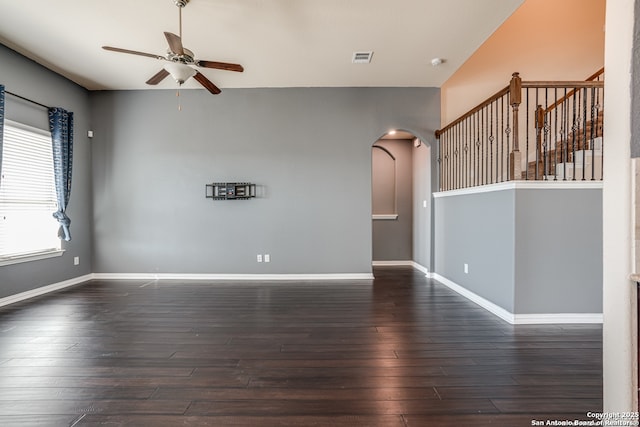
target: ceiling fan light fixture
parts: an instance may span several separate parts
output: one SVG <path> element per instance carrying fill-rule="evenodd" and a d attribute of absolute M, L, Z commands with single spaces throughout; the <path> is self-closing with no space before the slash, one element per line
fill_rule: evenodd
<path fill-rule="evenodd" d="M 165 69 L 178 84 L 181 85 L 187 80 L 192 77 L 196 74 L 196 70 L 188 65 L 180 63 L 169 63 L 164 66 Z"/>

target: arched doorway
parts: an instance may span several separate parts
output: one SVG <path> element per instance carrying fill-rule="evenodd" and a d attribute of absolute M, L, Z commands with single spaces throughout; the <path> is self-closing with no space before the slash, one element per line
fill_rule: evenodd
<path fill-rule="evenodd" d="M 426 270 L 430 266 L 431 246 L 431 183 L 430 148 L 411 132 L 397 131 L 385 134 L 372 145 L 372 265 L 412 265 Z"/>

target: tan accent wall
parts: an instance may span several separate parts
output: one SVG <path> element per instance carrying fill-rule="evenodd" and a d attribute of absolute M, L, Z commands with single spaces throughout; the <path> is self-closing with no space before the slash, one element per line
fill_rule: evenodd
<path fill-rule="evenodd" d="M 442 126 L 446 125 L 507 85 L 513 72 L 519 72 L 523 80 L 583 80 L 604 65 L 604 44 L 605 0 L 526 0 L 523 4 L 462 66 L 441 88 Z"/>

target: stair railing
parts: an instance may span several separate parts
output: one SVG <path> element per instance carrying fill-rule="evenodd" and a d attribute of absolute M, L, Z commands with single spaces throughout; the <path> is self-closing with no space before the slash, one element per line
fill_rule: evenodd
<path fill-rule="evenodd" d="M 437 131 L 440 190 L 444 191 L 515 180 L 602 180 L 603 137 L 602 132 L 602 102 L 604 98 L 603 68 L 584 81 L 525 82 L 514 72 L 509 85 L 445 127 Z"/>

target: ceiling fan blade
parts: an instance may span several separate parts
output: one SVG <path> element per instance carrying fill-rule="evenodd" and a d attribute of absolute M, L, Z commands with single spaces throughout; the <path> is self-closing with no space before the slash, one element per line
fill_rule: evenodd
<path fill-rule="evenodd" d="M 196 72 L 195 76 L 194 74 L 194 79 L 196 80 L 211 93 L 215 95 L 216 94 L 218 94 L 222 91 L 205 76 L 199 72 Z"/>
<path fill-rule="evenodd" d="M 170 49 L 174 54 L 179 55 L 184 55 L 184 48 L 182 44 L 181 38 L 179 36 L 169 32 L 164 32 L 166 38 Z"/>
<path fill-rule="evenodd" d="M 201 60 L 196 61 L 196 65 L 207 68 L 219 69 L 223 70 L 239 72 L 243 72 L 244 68 L 239 64 L 220 62 Z"/>
<path fill-rule="evenodd" d="M 164 57 L 154 54 L 136 51 L 108 46 L 103 46 L 101 47 L 105 50 L 135 55 L 142 56 L 144 56 L 162 60 L 165 59 Z"/>
<path fill-rule="evenodd" d="M 160 71 L 153 76 L 147 81 L 146 80 L 146 84 L 151 85 L 156 85 L 159 83 L 170 74 L 166 69 L 162 68 Z"/>

